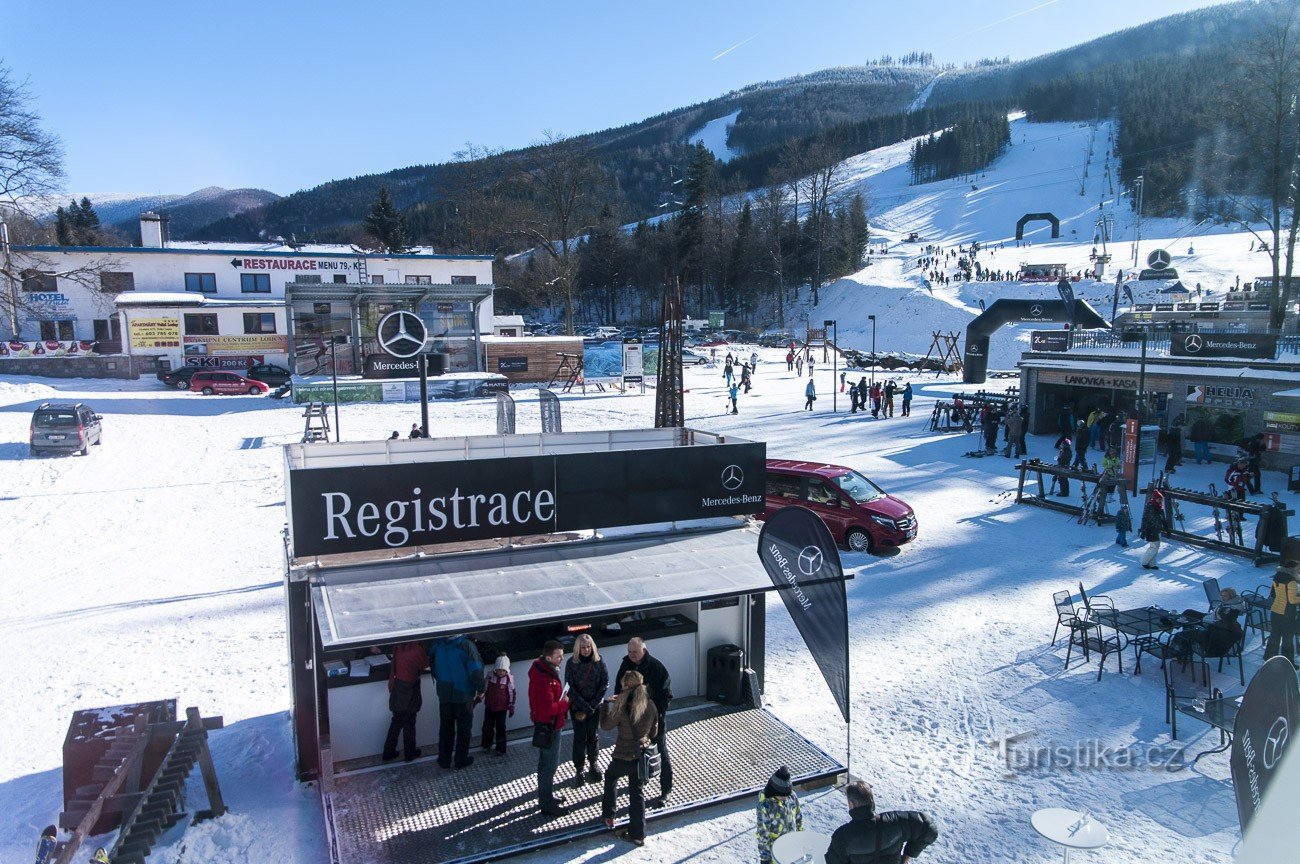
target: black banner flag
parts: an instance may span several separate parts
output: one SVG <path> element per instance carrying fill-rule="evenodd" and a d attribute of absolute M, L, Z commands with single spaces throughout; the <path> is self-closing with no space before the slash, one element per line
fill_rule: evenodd
<path fill-rule="evenodd" d="M 516 410 L 514 401 L 508 393 L 497 393 L 497 435 L 513 435 L 516 431 Z"/>
<path fill-rule="evenodd" d="M 1234 724 L 1230 763 L 1241 828 L 1245 832 L 1259 807 L 1266 790 L 1280 764 L 1292 738 L 1300 733 L 1300 690 L 1297 686 L 1295 667 L 1285 657 L 1277 656 L 1266 661 L 1252 679 L 1245 692 Z"/>
<path fill-rule="evenodd" d="M 843 572 L 837 547 L 826 526 L 816 514 L 802 507 L 792 506 L 781 509 L 765 522 L 759 541 L 759 556 L 833 694 L 846 722 L 849 718 L 849 665 L 847 603 Z"/>
<path fill-rule="evenodd" d="M 561 410 L 559 397 L 550 389 L 541 389 L 539 393 L 539 402 L 542 430 L 543 434 L 562 432 Z"/>

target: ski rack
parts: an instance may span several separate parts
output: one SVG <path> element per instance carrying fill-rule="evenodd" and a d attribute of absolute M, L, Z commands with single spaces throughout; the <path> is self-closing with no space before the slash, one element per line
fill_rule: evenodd
<path fill-rule="evenodd" d="M 1246 543 L 1244 527 L 1248 518 L 1253 518 L 1255 527 L 1266 510 L 1273 509 L 1275 517 L 1283 520 L 1282 537 L 1289 536 L 1286 521 L 1287 517 L 1295 515 L 1295 511 L 1278 499 L 1275 492 L 1268 503 L 1232 500 L 1201 491 L 1168 486 L 1168 479 L 1154 483 L 1164 496 L 1166 515 L 1166 536 L 1194 545 L 1252 559 L 1255 567 L 1280 560 L 1280 554 L 1264 551 L 1263 538 L 1257 529 L 1251 543 Z M 1228 526 L 1226 540 L 1217 532 L 1215 537 L 1206 537 L 1185 529 L 1179 503 L 1217 509 L 1223 513 L 1222 522 Z M 1141 490 L 1143 494 L 1149 494 L 1154 484 L 1149 484 Z"/>
<path fill-rule="evenodd" d="M 1082 471 L 1036 460 L 1023 460 L 1016 467 L 1020 473 L 1015 503 L 1042 507 L 1082 518 L 1086 503 L 1096 494 L 1096 487 L 1109 484 L 1112 488 L 1105 490 L 1101 503 L 1110 496 L 1112 490 L 1118 493 L 1120 506 L 1128 503 L 1127 493 L 1123 484 L 1112 479 L 1103 481 L 1102 474 L 1090 471 Z M 1049 493 L 1056 488 L 1061 477 L 1077 481 L 1080 485 L 1078 503 L 1071 503 L 1074 496 L 1057 500 L 1049 497 Z M 1114 522 L 1114 514 L 1104 512 L 1090 512 L 1089 519 L 1099 525 Z M 1036 489 L 1031 488 L 1027 495 L 1025 487 L 1031 473 L 1035 475 Z M 1089 491 L 1088 484 L 1092 484 L 1093 490 Z M 1044 482 L 1044 476 L 1052 479 Z"/>
<path fill-rule="evenodd" d="M 947 400 L 937 400 L 933 408 L 928 427 L 929 431 L 949 433 L 956 432 L 973 432 L 977 426 L 976 418 L 980 409 L 987 405 L 995 407 L 1002 412 L 1013 406 L 1019 406 L 1020 392 L 1017 386 L 1004 392 L 992 393 L 981 390 L 971 394 L 951 394 Z M 955 414 L 955 401 L 958 397 L 964 401 L 963 409 Z"/>

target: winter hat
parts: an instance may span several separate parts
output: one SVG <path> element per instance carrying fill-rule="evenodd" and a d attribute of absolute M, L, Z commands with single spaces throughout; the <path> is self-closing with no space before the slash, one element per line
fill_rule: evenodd
<path fill-rule="evenodd" d="M 784 766 L 780 766 L 769 780 L 764 791 L 764 797 L 784 797 L 793 794 L 789 769 Z"/>
<path fill-rule="evenodd" d="M 505 671 L 509 671 L 511 662 L 509 657 L 503 653 L 497 656 L 494 666 L 494 670 Z"/>

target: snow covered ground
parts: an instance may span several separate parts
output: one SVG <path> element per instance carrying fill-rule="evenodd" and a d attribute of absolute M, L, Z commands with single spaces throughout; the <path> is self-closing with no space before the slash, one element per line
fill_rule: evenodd
<path fill-rule="evenodd" d="M 742 155 L 742 151 L 730 147 L 727 142 L 730 126 L 734 124 L 740 113 L 740 109 L 730 114 L 710 121 L 687 140 L 692 145 L 701 144 L 712 153 L 718 159 L 725 162 Z"/>
<path fill-rule="evenodd" d="M 1053 592 L 1082 582 L 1127 607 L 1159 603 L 1175 609 L 1203 606 L 1202 579 L 1217 576 L 1226 587 L 1253 588 L 1268 576 L 1240 560 L 1174 545 L 1155 572 L 1143 571 L 1105 528 L 1079 526 L 1062 515 L 1012 504 L 1009 459 L 963 459 L 974 439 L 930 434 L 926 424 L 932 401 L 960 385 L 918 376 L 913 418 L 881 421 L 831 411 L 831 369 L 819 366 L 817 411 L 801 412 L 805 380 L 786 372 L 777 351 L 760 350 L 763 361 L 737 415 L 724 414 L 721 370 L 704 366 L 686 370 L 688 425 L 765 441 L 770 456 L 816 459 L 857 467 L 915 506 L 920 537 L 895 555 L 846 555 L 852 636 L 854 772 L 872 781 L 882 808 L 916 807 L 937 815 L 942 838 L 924 860 L 939 862 L 1051 861 L 1060 853 L 1032 832 L 1028 815 L 1039 806 L 1087 806 L 1112 832 L 1107 862 L 1228 861 L 1239 836 L 1225 755 L 1207 756 L 1197 769 L 1174 772 L 1148 767 L 1007 766 L 995 742 L 1025 734 L 1012 747 L 1107 746 L 1157 753 L 1168 742 L 1159 672 L 1115 674 L 1113 660 L 1099 683 L 1095 663 L 1063 671 L 1064 646 L 1050 647 Z M 293 784 L 281 580 L 284 487 L 280 446 L 301 436 L 301 409 L 265 398 L 201 396 L 164 390 L 154 382 L 56 381 L 0 378 L 0 524 L 5 527 L 0 569 L 5 605 L 0 621 L 8 661 L 0 669 L 0 810 L 0 860 L 27 860 L 39 833 L 60 809 L 60 746 L 69 716 L 77 708 L 170 697 L 227 720 L 211 738 L 231 815 L 192 829 L 153 854 L 158 863 L 324 861 L 322 822 L 312 790 Z M 641 851 L 599 838 L 530 856 L 531 861 L 750 861 L 754 857 L 752 806 L 739 804 L 651 823 L 651 842 Z M 831 753 L 845 753 L 845 728 L 784 608 L 768 605 L 768 700 L 775 711 Z M 104 416 L 104 443 L 87 457 L 29 459 L 26 445 L 31 409 L 46 399 L 85 401 Z M 566 430 L 652 426 L 653 395 L 592 394 L 562 397 Z M 410 427 L 415 405 L 342 405 L 343 439 L 377 439 Z M 495 402 L 475 400 L 430 406 L 435 433 L 474 434 L 494 431 Z M 847 817 L 842 795 L 822 791 L 804 800 L 809 827 L 828 832 Z M 517 389 L 519 432 L 540 429 L 535 390 Z M 1205 486 L 1222 471 L 1191 465 L 1178 474 L 1183 485 Z M 1189 722 L 1183 738 L 1195 751 L 1217 744 L 1217 737 Z M 1239 693 L 1235 669 L 1212 683 Z M 1050 441 L 1033 440 L 1030 455 L 1046 455 Z M 1265 475 L 1266 491 L 1282 487 L 1280 475 Z M 1253 637 L 1247 671 L 1262 659 Z"/>

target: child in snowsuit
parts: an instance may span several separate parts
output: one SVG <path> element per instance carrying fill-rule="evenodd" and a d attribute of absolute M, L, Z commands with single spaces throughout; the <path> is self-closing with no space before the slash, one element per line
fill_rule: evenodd
<path fill-rule="evenodd" d="M 510 658 L 503 653 L 497 657 L 492 671 L 486 680 L 484 701 L 485 707 L 481 746 L 485 752 L 494 748 L 498 754 L 505 754 L 507 749 L 506 730 L 506 716 L 512 717 L 515 711 L 516 691 L 513 677 L 510 671 Z"/>
<path fill-rule="evenodd" d="M 1122 504 L 1115 518 L 1116 540 L 1116 544 L 1128 549 L 1127 534 L 1132 528 L 1131 515 L 1127 504 Z"/>
<path fill-rule="evenodd" d="M 772 775 L 759 799 L 757 810 L 757 828 L 756 833 L 760 864 L 770 864 L 772 844 L 784 834 L 802 830 L 803 820 L 800 806 L 791 784 L 789 769 L 783 765 Z"/>
<path fill-rule="evenodd" d="M 734 382 L 729 385 L 729 399 L 731 407 L 730 414 L 738 414 L 737 404 L 739 392 L 739 386 Z"/>

